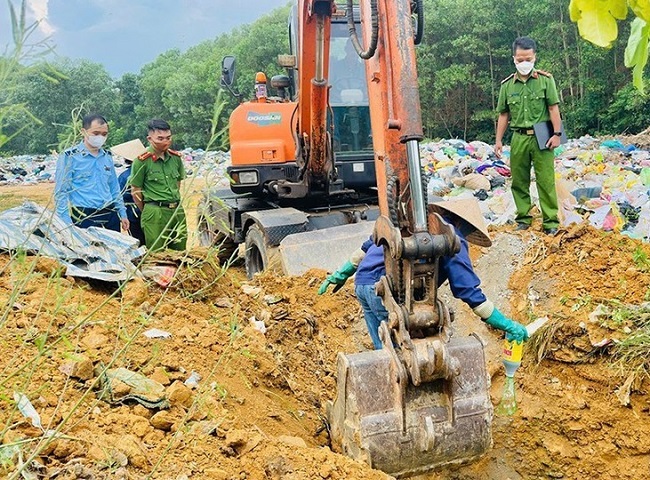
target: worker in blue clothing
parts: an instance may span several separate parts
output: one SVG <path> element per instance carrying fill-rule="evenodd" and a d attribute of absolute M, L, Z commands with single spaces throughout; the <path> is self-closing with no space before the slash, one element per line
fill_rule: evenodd
<path fill-rule="evenodd" d="M 83 228 L 94 227 L 102 227 L 119 232 L 121 228 L 128 231 L 129 227 L 126 210 L 122 197 L 111 153 L 102 148 L 108 136 L 108 123 L 102 115 L 90 114 L 83 117 L 81 132 L 84 138 L 79 144 L 64 151 L 58 158 L 55 174 L 55 188 L 54 193 L 56 213 L 65 222 Z"/>
<path fill-rule="evenodd" d="M 128 233 L 133 237 L 139 240 L 140 245 L 145 245 L 145 237 L 141 225 L 141 212 L 134 200 L 131 191 L 130 185 L 128 182 L 131 172 L 132 164 L 135 159 L 146 151 L 144 144 L 139 139 L 135 139 L 112 147 L 111 148 L 112 153 L 123 158 L 127 167 L 118 177 L 118 180 L 127 212 L 127 217 L 129 221 L 129 229 Z"/>
<path fill-rule="evenodd" d="M 461 249 L 456 255 L 439 258 L 438 285 L 442 285 L 447 279 L 453 295 L 464 302 L 489 325 L 505 332 L 508 339 L 522 342 L 528 340 L 528 333 L 523 325 L 504 316 L 485 295 L 480 287 L 480 280 L 473 269 L 468 248 L 468 241 L 483 246 L 490 246 L 491 242 L 476 200 L 464 200 L 443 201 L 433 204 L 434 208 L 455 230 L 461 241 Z M 356 251 L 346 263 L 323 282 L 318 291 L 319 295 L 325 293 L 330 285 L 335 285 L 333 292 L 338 291 L 355 272 L 355 294 L 363 309 L 365 321 L 375 349 L 382 349 L 382 344 L 377 331 L 381 322 L 386 320 L 389 315 L 380 298 L 375 292 L 375 285 L 386 272 L 385 268 L 383 247 L 376 246 L 371 237 Z"/>

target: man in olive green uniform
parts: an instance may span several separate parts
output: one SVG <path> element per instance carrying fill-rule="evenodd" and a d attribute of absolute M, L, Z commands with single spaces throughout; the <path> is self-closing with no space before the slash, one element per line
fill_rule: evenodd
<path fill-rule="evenodd" d="M 168 248 L 176 250 L 185 250 L 187 235 L 186 217 L 180 202 L 180 185 L 185 176 L 185 172 L 180 152 L 170 149 L 172 139 L 171 126 L 165 120 L 153 119 L 148 124 L 148 139 L 150 146 L 133 164 L 129 181 L 134 201 L 141 211 L 141 223 L 145 238 L 147 248 L 152 251 Z"/>
<path fill-rule="evenodd" d="M 513 132 L 510 155 L 510 162 L 512 177 L 512 192 L 517 210 L 517 230 L 527 230 L 533 221 L 530 212 L 532 205 L 530 193 L 531 165 L 534 169 L 542 214 L 544 232 L 551 235 L 556 234 L 559 225 L 558 216 L 558 203 L 555 185 L 554 160 L 554 149 L 561 144 L 561 119 L 559 109 L 559 99 L 555 82 L 550 73 L 534 69 L 536 46 L 535 41 L 527 37 L 520 37 L 513 42 L 513 57 L 517 72 L 503 80 L 500 89 L 497 110 L 499 114 L 496 131 L 495 153 L 500 158 L 503 149 L 502 140 L 509 122 Z M 546 144 L 546 149 L 540 150 L 533 129 L 533 124 L 551 120 L 554 133 Z"/>

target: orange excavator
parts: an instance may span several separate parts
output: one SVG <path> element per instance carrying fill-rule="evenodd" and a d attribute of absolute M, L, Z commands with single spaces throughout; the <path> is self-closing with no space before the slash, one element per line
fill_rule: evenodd
<path fill-rule="evenodd" d="M 331 2 L 300 0 L 292 9 L 289 24 L 290 55 L 280 55 L 279 63 L 287 69 L 287 75 L 275 75 L 269 82 L 277 94 L 256 95 L 255 99 L 241 103 L 232 113 L 229 122 L 231 165 L 227 170 L 231 182 L 229 189 L 212 189 L 204 195 L 198 223 L 199 239 L 204 246 L 220 245 L 221 257 L 228 257 L 240 244 L 244 244 L 244 259 L 249 277 L 263 270 L 277 268 L 289 274 L 299 274 L 313 267 L 332 269 L 370 234 L 372 226 L 368 221 L 378 217 L 374 154 L 364 64 L 353 49 L 354 56 L 350 57 L 347 9 Z M 229 55 L 222 62 L 222 87 L 239 96 L 234 87 L 235 59 Z M 351 6 L 352 23 L 359 24 L 359 9 Z"/>
<path fill-rule="evenodd" d="M 384 247 L 386 274 L 375 287 L 390 315 L 380 328 L 383 349 L 353 354 L 340 353 L 337 362 L 337 393 L 328 410 L 332 448 L 399 478 L 427 472 L 446 464 L 471 461 L 486 452 L 491 444 L 492 407 L 489 397 L 489 382 L 482 342 L 475 336 L 457 337 L 452 334 L 453 314 L 437 296 L 438 258 L 455 254 L 461 245 L 453 229 L 428 204 L 422 178 L 419 144 L 423 137 L 414 45 L 422 38 L 422 0 L 360 0 L 358 7 L 350 0 L 344 5 L 336 5 L 333 0 L 298 0 L 291 25 L 291 41 L 298 58 L 289 76 L 270 81 L 282 92 L 276 100 L 247 102 L 231 118 L 232 189 L 261 205 L 272 196 L 275 208 L 244 211 L 239 228 L 255 229 L 267 248 L 272 243 L 271 236 L 285 234 L 287 214 L 307 217 L 336 216 L 346 209 L 353 211 L 359 204 L 340 205 L 336 200 L 352 197 L 364 188 L 363 181 L 351 187 L 346 181 L 343 144 L 361 146 L 366 137 L 343 141 L 341 117 L 332 113 L 333 107 L 356 108 L 354 126 L 358 136 L 359 104 L 345 105 L 367 99 L 378 209 L 375 222 L 356 222 L 372 226 L 374 242 Z M 361 89 L 348 82 L 335 97 L 335 81 L 329 79 L 330 40 L 338 22 L 345 22 L 345 42 L 353 45 L 357 58 L 364 60 L 366 87 Z M 261 125 L 273 124 L 275 130 L 267 135 Z M 249 125 L 245 138 L 239 137 L 241 125 Z M 296 99 L 282 90 L 295 86 Z M 261 128 L 253 130 L 250 121 L 257 121 Z M 295 175 L 286 174 L 290 166 L 296 169 Z M 327 254 L 311 250 L 312 257 Z M 273 168 L 285 169 L 274 177 Z M 287 207 L 284 201 L 299 200 Z M 329 233 L 335 227 L 319 229 Z M 354 250 L 362 241 L 350 245 Z"/>

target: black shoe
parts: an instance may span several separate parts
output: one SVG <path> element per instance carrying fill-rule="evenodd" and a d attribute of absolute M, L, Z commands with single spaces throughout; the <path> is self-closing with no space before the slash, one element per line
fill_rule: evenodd
<path fill-rule="evenodd" d="M 530 225 L 525 223 L 519 222 L 518 222 L 517 226 L 515 229 L 515 231 L 524 231 L 529 229 L 530 227 Z"/>
<path fill-rule="evenodd" d="M 557 234 L 558 230 L 557 228 L 550 228 L 546 229 L 545 227 L 544 232 L 544 233 L 551 236 L 555 236 Z"/>

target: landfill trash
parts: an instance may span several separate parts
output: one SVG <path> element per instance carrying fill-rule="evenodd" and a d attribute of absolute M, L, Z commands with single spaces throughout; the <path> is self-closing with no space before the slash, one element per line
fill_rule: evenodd
<path fill-rule="evenodd" d="M 646 137 L 637 136 L 638 146 L 620 139 L 603 140 L 586 135 L 579 138 L 570 140 L 555 150 L 556 185 L 558 193 L 560 223 L 564 228 L 572 224 L 588 223 L 597 228 L 607 231 L 615 231 L 639 240 L 650 241 L 650 154 Z M 481 210 L 488 225 L 497 226 L 515 222 L 516 210 L 509 186 L 510 170 L 509 166 L 510 156 L 509 147 L 505 145 L 502 158 L 496 158 L 492 146 L 482 142 L 465 142 L 459 139 L 443 140 L 421 144 L 421 158 L 423 171 L 426 177 L 428 197 L 461 198 L 471 193 L 480 201 Z M 531 196 L 533 203 L 540 204 L 533 171 L 531 175 Z M 489 182 L 489 187 L 477 189 L 478 182 Z"/>
<path fill-rule="evenodd" d="M 169 408 L 169 403 L 166 394 L 164 386 L 158 382 L 147 377 L 139 373 L 121 367 L 114 369 L 109 369 L 99 375 L 99 383 L 100 389 L 98 393 L 98 398 L 112 404 L 118 404 L 130 402 L 136 402 L 148 408 Z M 117 386 L 121 383 L 127 387 L 118 391 Z"/>
<path fill-rule="evenodd" d="M 202 378 L 200 374 L 194 371 L 192 371 L 190 375 L 185 381 L 184 383 L 187 387 L 191 388 L 195 388 L 199 385 L 198 384 L 201 379 Z"/>
<path fill-rule="evenodd" d="M 266 327 L 264 322 L 259 320 L 257 320 L 255 316 L 249 317 L 249 321 L 253 327 L 254 328 L 263 334 L 266 333 Z"/>
<path fill-rule="evenodd" d="M 15 463 L 16 459 L 20 453 L 20 446 L 17 444 L 9 444 L 7 445 L 0 445 L 0 467 L 7 467 Z"/>
<path fill-rule="evenodd" d="M 31 420 L 32 425 L 37 428 L 44 430 L 42 426 L 40 416 L 33 406 L 28 397 L 21 393 L 14 391 L 13 394 L 14 400 L 16 403 L 18 409 L 23 416 Z"/>
<path fill-rule="evenodd" d="M 66 267 L 66 275 L 70 276 L 90 278 L 112 282 L 124 281 L 134 276 L 137 270 L 132 261 L 146 254 L 146 247 L 138 247 L 138 241 L 131 237 L 108 229 L 93 227 L 83 229 L 67 224 L 50 210 L 44 208 L 31 201 L 25 201 L 23 205 L 0 212 L 0 250 L 13 252 L 18 250 L 56 259 Z"/>
<path fill-rule="evenodd" d="M 650 201 L 648 193 L 650 185 L 650 156 L 648 135 L 643 133 L 632 138 L 636 144 L 621 138 L 600 139 L 586 135 L 569 141 L 556 149 L 555 167 L 557 183 L 565 182 L 567 191 L 575 198 L 575 202 L 560 201 L 562 226 L 585 222 L 604 230 L 613 230 L 639 240 L 650 241 Z M 514 222 L 516 211 L 510 188 L 510 147 L 505 145 L 500 159 L 496 157 L 492 145 L 479 141 L 466 142 L 460 139 L 444 139 L 433 142 L 422 142 L 420 146 L 421 163 L 427 184 L 428 197 L 462 197 L 467 193 L 473 193 L 480 200 L 481 210 L 488 225 L 503 225 Z M 22 155 L 0 160 L 0 184 L 32 184 L 53 180 L 57 156 L 53 155 Z M 187 148 L 180 153 L 189 176 L 202 179 L 212 188 L 229 188 L 226 170 L 231 163 L 230 153 Z M 629 205 L 638 213 L 639 223 L 630 222 L 625 215 L 630 210 L 620 205 Z M 534 175 L 532 171 L 531 196 L 534 203 L 539 203 Z M 119 156 L 113 156 L 118 173 L 127 167 Z"/>
<path fill-rule="evenodd" d="M 263 299 L 266 304 L 268 305 L 272 305 L 280 302 L 284 299 L 282 295 L 265 295 Z"/>
<path fill-rule="evenodd" d="M 177 267 L 165 265 L 166 266 L 156 265 L 143 265 L 140 269 L 140 273 L 146 278 L 152 280 L 159 285 L 163 287 L 169 287 L 175 276 L 177 271 Z"/>
<path fill-rule="evenodd" d="M 147 337 L 148 338 L 153 339 L 160 338 L 167 339 L 172 337 L 172 334 L 168 332 L 159 329 L 153 328 L 143 332 L 143 335 Z"/>
<path fill-rule="evenodd" d="M 0 157 L 0 185 L 31 185 L 54 181 L 58 154 L 54 152 L 46 155 L 41 154 L 35 155 L 19 155 L 8 157 Z M 229 184 L 226 169 L 230 164 L 230 153 L 219 151 L 205 151 L 201 149 L 186 148 L 180 152 L 188 176 L 203 177 L 209 178 L 212 185 L 228 188 Z M 128 167 L 120 155 L 113 155 L 114 164 L 118 175 Z"/>
<path fill-rule="evenodd" d="M 262 291 L 262 289 L 258 287 L 252 286 L 247 284 L 243 284 L 241 287 L 243 293 L 249 296 L 253 297 L 257 297 Z"/>

